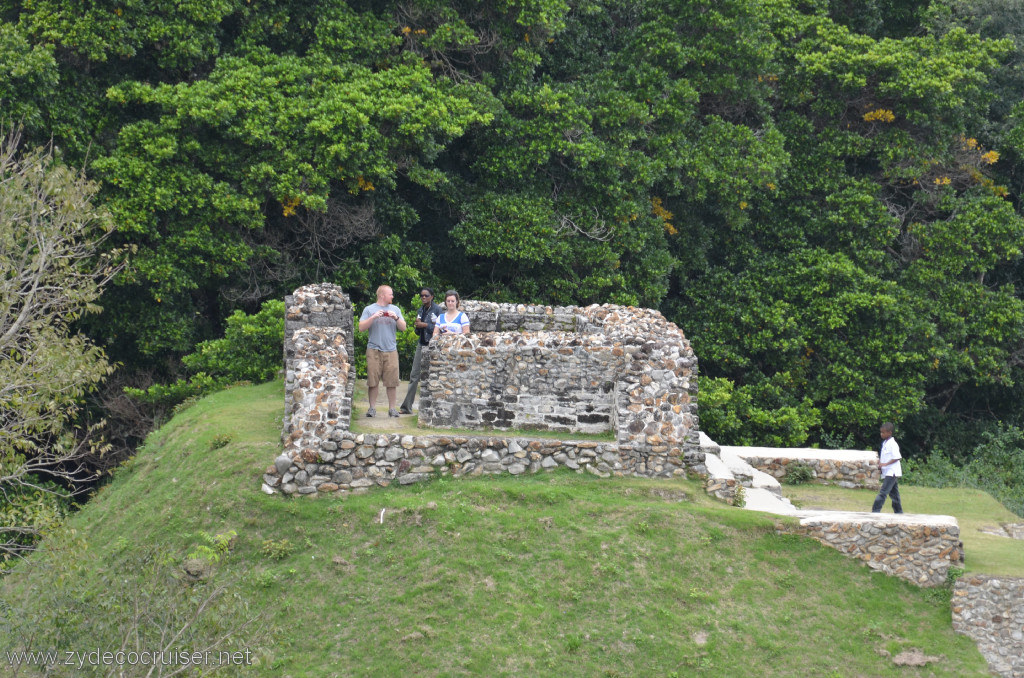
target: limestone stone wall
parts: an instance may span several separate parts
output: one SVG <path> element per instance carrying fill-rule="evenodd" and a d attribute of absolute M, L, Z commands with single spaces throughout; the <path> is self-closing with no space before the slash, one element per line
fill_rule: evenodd
<path fill-rule="evenodd" d="M 623 306 L 545 307 L 467 301 L 462 305 L 470 317 L 473 334 L 438 337 L 426 352 L 420 408 L 420 424 L 436 427 L 475 427 L 505 429 L 522 426 L 573 432 L 613 430 L 620 448 L 643 455 L 677 457 L 694 466 L 703 462 L 698 440 L 697 393 L 697 359 L 683 333 L 656 311 Z"/>
<path fill-rule="evenodd" d="M 988 662 L 991 671 L 1006 678 L 1024 678 L 1024 579 L 974 574 L 961 576 L 955 584 L 952 601 L 952 620 L 954 630 L 973 639 Z"/>
<path fill-rule="evenodd" d="M 944 585 L 950 567 L 963 567 L 964 552 L 956 519 L 950 516 L 824 512 L 801 517 L 798 526 L 779 525 L 778 531 L 806 535 L 849 556 L 859 559 L 872 568 L 925 587 Z"/>
<path fill-rule="evenodd" d="M 284 354 L 285 372 L 285 411 L 282 438 L 285 454 L 315 456 L 322 442 L 337 430 L 348 430 L 351 416 L 351 404 L 355 379 L 352 306 L 348 297 L 335 285 L 319 284 L 302 287 L 286 297 Z"/>
<path fill-rule="evenodd" d="M 448 436 L 414 436 L 398 434 L 360 434 L 335 429 L 314 454 L 284 451 L 263 475 L 263 489 L 267 493 L 281 492 L 287 495 L 313 495 L 358 490 L 376 486 L 387 486 L 394 482 L 408 484 L 439 476 L 450 475 L 456 477 L 503 473 L 518 475 L 561 467 L 605 477 L 630 475 L 667 476 L 684 474 L 686 469 L 670 463 L 663 464 L 635 455 L 622 455 L 616 443 L 548 439 Z"/>
<path fill-rule="evenodd" d="M 283 451 L 263 475 L 264 492 L 313 495 L 426 479 L 433 474 L 525 473 L 560 467 L 602 475 L 679 476 L 691 471 L 702 473 L 704 455 L 698 444 L 696 405 L 696 358 L 683 334 L 656 311 L 610 306 L 592 306 L 585 309 L 503 305 L 469 301 L 474 332 L 466 337 L 449 336 L 432 344 L 428 370 L 421 376 L 421 421 L 453 425 L 455 408 L 475 414 L 457 420 L 460 427 L 473 425 L 493 429 L 507 422 L 520 426 L 563 424 L 546 417 L 561 417 L 588 431 L 615 430 L 615 442 L 535 439 L 528 437 L 496 437 L 493 431 L 476 436 L 453 437 L 441 434 L 416 436 L 355 434 L 349 431 L 355 373 L 353 358 L 353 311 L 349 298 L 333 284 L 303 286 L 286 298 L 285 360 L 286 371 Z M 517 418 L 501 415 L 514 410 Z"/>
<path fill-rule="evenodd" d="M 421 426 L 440 428 L 492 428 L 501 430 L 534 428 L 553 431 L 595 433 L 612 430 L 616 420 L 614 383 L 627 369 L 627 356 L 620 342 L 600 334 L 580 335 L 563 332 L 535 332 L 494 332 L 441 336 L 434 342 L 421 395 L 419 419 Z"/>
<path fill-rule="evenodd" d="M 878 489 L 879 481 L 878 456 L 876 452 L 852 450 L 832 450 L 793 448 L 742 447 L 722 446 L 722 450 L 729 450 L 755 468 L 782 481 L 793 466 L 799 464 L 809 466 L 814 472 L 813 482 L 824 484 L 833 484 L 848 488 L 865 488 Z"/>

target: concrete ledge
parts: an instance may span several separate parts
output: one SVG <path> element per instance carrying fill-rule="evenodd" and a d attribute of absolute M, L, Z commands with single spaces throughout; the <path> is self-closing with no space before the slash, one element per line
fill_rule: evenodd
<path fill-rule="evenodd" d="M 709 494 L 730 504 L 735 502 L 736 489 L 740 484 L 723 460 L 714 454 L 705 453 L 704 462 L 707 473 L 707 478 L 705 482 L 705 491 Z"/>
<path fill-rule="evenodd" d="M 814 472 L 814 481 L 823 484 L 834 484 L 849 488 L 877 488 L 879 484 L 878 456 L 876 452 L 855 450 L 827 450 L 811 448 L 781 448 L 734 446 L 721 446 L 722 454 L 734 454 L 755 468 L 782 481 L 794 464 L 803 464 L 810 467 Z"/>
<path fill-rule="evenodd" d="M 957 521 L 953 516 L 914 514 L 883 514 L 850 512 L 796 511 L 799 526 L 779 526 L 776 531 L 809 536 L 851 557 L 857 558 L 873 569 L 901 578 L 923 587 L 941 586 L 945 583 L 949 567 L 962 567 L 964 554 Z"/>

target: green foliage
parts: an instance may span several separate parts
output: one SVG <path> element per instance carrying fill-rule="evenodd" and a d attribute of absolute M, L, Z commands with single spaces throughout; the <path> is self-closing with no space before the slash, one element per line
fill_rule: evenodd
<path fill-rule="evenodd" d="M 32 549 L 42 539 L 63 523 L 71 508 L 71 504 L 64 491 L 53 483 L 42 480 L 36 477 L 28 477 L 25 485 L 6 488 L 0 499 L 0 539 L 7 545 L 0 555 L 0 571 L 6 571 L 15 555 Z"/>
<path fill-rule="evenodd" d="M 975 448 L 958 456 L 959 463 L 953 461 L 951 456 L 937 449 L 924 459 L 909 459 L 903 464 L 905 483 L 930 487 L 969 487 L 985 490 L 1019 516 L 1024 516 L 1024 430 L 1016 427 L 1001 427 L 983 432 Z"/>
<path fill-rule="evenodd" d="M 808 483 L 814 479 L 815 475 L 814 469 L 810 465 L 800 462 L 787 465 L 786 474 L 782 482 L 791 485 L 796 485 Z"/>
<path fill-rule="evenodd" d="M 265 556 L 273 560 L 281 560 L 291 555 L 295 548 L 288 538 L 277 540 L 265 540 L 262 544 L 261 549 L 261 553 Z"/>
<path fill-rule="evenodd" d="M 97 186 L 55 160 L 51 149 L 21 150 L 19 132 L 0 137 L 0 533 L 0 559 L 24 553 L 65 514 L 66 500 L 89 478 L 83 458 L 106 451 L 94 428 L 81 423 L 78 417 L 84 399 L 113 370 L 101 348 L 73 328 L 76 321 L 100 310 L 96 303 L 104 284 L 120 269 L 119 252 L 105 252 L 105 241 L 113 227 L 106 212 L 92 204 Z M 49 481 L 62 480 L 62 487 Z"/>
<path fill-rule="evenodd" d="M 39 103 L 53 94 L 58 80 L 57 70 L 52 45 L 32 44 L 26 35 L 16 25 L 0 22 L 0 63 L 5 64 L 0 74 L 0 130 L 6 130 L 10 125 L 21 124 L 33 127 L 41 124 L 45 113 Z"/>
<path fill-rule="evenodd" d="M 204 373 L 198 373 L 186 379 L 179 379 L 169 384 L 156 384 L 144 389 L 129 387 L 125 388 L 125 393 L 143 403 L 154 406 L 160 409 L 169 409 L 186 400 L 207 394 L 222 388 L 227 383 Z"/>
<path fill-rule="evenodd" d="M 235 311 L 226 319 L 224 338 L 199 343 L 194 353 L 185 356 L 182 361 L 187 368 L 196 372 L 187 378 L 180 378 L 170 384 L 156 384 L 144 389 L 128 387 L 124 392 L 143 403 L 164 411 L 190 399 L 211 393 L 233 383 L 244 381 L 259 383 L 273 379 L 282 368 L 282 350 L 284 335 L 284 302 L 280 300 L 267 300 L 256 314 L 249 315 L 240 310 Z"/>
<path fill-rule="evenodd" d="M 974 422 L 1021 422 L 1019 338 L 1024 332 L 1021 268 L 1024 40 L 1020 0 L 820 1 L 517 0 L 510 2 L 252 3 L 230 0 L 162 6 L 101 0 L 83 8 L 65 0 L 5 3 L 0 30 L 0 100 L 4 115 L 25 119 L 31 139 L 51 139 L 104 182 L 100 198 L 117 220 L 119 243 L 138 245 L 134 266 L 103 294 L 107 313 L 82 325 L 129 369 L 176 376 L 177 356 L 193 353 L 191 372 L 239 374 L 237 361 L 202 343 L 217 336 L 225 315 L 319 279 L 334 281 L 358 298 L 388 281 L 402 299 L 424 281 L 460 289 L 465 296 L 515 302 L 640 304 L 660 308 L 692 337 L 705 375 L 725 381 L 709 396 L 726 410 L 702 409 L 701 419 L 723 439 L 771 444 L 865 443 L 882 418 L 900 422 L 915 450 L 967 436 Z M 413 343 L 402 338 L 402 365 L 409 365 Z"/>
<path fill-rule="evenodd" d="M 225 532 L 212 535 L 202 530 L 199 534 L 204 543 L 197 545 L 193 551 L 188 554 L 187 558 L 204 560 L 211 563 L 218 563 L 230 550 L 238 536 L 237 531 L 232 529 Z"/>
<path fill-rule="evenodd" d="M 273 379 L 282 368 L 282 349 L 284 337 L 284 319 L 285 309 L 283 300 L 272 299 L 264 302 L 257 314 L 249 315 L 240 310 L 234 311 L 226 320 L 223 338 L 202 342 L 196 346 L 195 351 L 181 360 L 190 371 L 201 372 L 230 381 L 248 381 L 259 383 Z"/>
<path fill-rule="evenodd" d="M 820 414 L 808 399 L 795 403 L 784 390 L 768 383 L 765 388 L 738 387 L 726 378 L 701 377 L 699 401 L 701 421 L 701 428 L 722 444 L 791 447 L 802 445 L 807 439 L 810 429 L 820 421 Z M 774 407 L 760 407 L 761 402 L 775 403 Z M 765 394 L 768 398 L 756 398 Z"/>
<path fill-rule="evenodd" d="M 144 106 L 160 114 L 122 128 L 115 151 L 93 163 L 108 185 L 108 202 L 124 235 L 140 245 L 134 273 L 120 281 L 135 292 L 120 299 L 126 321 L 118 331 L 137 337 L 140 351 L 149 354 L 165 349 L 184 350 L 195 340 L 195 293 L 220 287 L 254 263 L 276 265 L 304 252 L 288 248 L 308 246 L 310 236 L 322 255 L 332 256 L 335 249 L 373 234 L 387 211 L 378 209 L 377 193 L 394 188 L 400 165 L 412 169 L 432 160 L 449 140 L 463 134 L 469 126 L 489 119 L 471 106 L 476 87 L 435 84 L 424 66 L 404 59 L 385 68 L 342 61 L 314 44 L 306 56 L 280 55 L 259 47 L 239 57 L 221 57 L 207 78 L 188 83 L 155 85 L 127 81 L 109 90 L 110 102 L 120 106 Z M 266 224 L 274 226 L 276 243 L 264 243 L 259 231 Z M 139 321 L 148 330 L 136 336 Z"/>

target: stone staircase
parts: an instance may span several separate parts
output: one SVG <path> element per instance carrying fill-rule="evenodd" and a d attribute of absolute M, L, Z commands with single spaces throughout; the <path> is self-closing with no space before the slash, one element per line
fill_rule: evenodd
<path fill-rule="evenodd" d="M 748 509 L 796 519 L 777 521 L 776 531 L 808 536 L 878 571 L 896 576 L 923 587 L 945 585 L 950 568 L 963 568 L 964 551 L 956 518 L 944 515 L 873 513 L 797 509 L 782 494 L 779 480 L 798 465 L 811 468 L 812 482 L 833 484 L 849 488 L 879 486 L 876 452 L 720 446 L 701 432 L 700 445 L 708 475 L 705 487 L 710 494 Z M 952 619 L 954 630 L 974 639 L 993 673 L 1004 678 L 1024 678 L 1024 578 L 969 574 L 958 579 L 953 592 Z M 1024 538 L 1024 525 L 1004 525 L 999 536 L 1010 538 Z"/>
<path fill-rule="evenodd" d="M 799 466 L 815 482 L 850 487 L 878 487 L 877 453 L 864 451 L 720 446 L 701 432 L 700 442 L 708 475 L 705 487 L 710 494 L 746 509 L 797 518 L 797 524 L 779 522 L 777 530 L 807 535 L 850 556 L 861 560 L 870 567 L 924 586 L 942 586 L 950 567 L 962 567 L 963 547 L 959 539 L 959 526 L 953 516 L 813 510 L 800 510 L 784 497 L 779 480 Z"/>

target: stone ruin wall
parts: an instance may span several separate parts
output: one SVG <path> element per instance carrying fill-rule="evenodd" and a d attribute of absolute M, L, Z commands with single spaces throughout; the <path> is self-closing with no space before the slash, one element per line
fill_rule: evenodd
<path fill-rule="evenodd" d="M 703 457 L 699 447 L 697 407 L 697 360 L 685 335 L 657 311 L 620 306 L 546 307 L 468 301 L 463 304 L 474 333 L 439 337 L 430 347 L 422 381 L 426 384 L 420 403 L 420 422 L 435 427 L 537 428 L 569 432 L 613 431 L 621 449 L 643 456 L 682 456 L 691 465 L 702 465 Z"/>
<path fill-rule="evenodd" d="M 776 531 L 808 536 L 852 558 L 858 559 L 871 568 L 908 581 L 922 587 L 935 587 L 945 585 L 949 569 L 963 567 L 964 551 L 956 519 L 938 520 L 945 517 L 926 516 L 926 520 L 907 514 L 899 516 L 882 516 L 878 514 L 844 514 L 837 512 L 823 512 L 822 514 L 801 519 L 798 525 L 777 525 Z"/>
<path fill-rule="evenodd" d="M 618 376 L 626 371 L 626 354 L 604 335 L 575 335 L 566 333 L 542 331 L 510 334 L 458 335 L 438 337 L 436 350 L 432 351 L 420 403 L 419 414 L 421 424 L 437 428 L 491 428 L 502 430 L 531 428 L 561 432 L 599 433 L 613 430 L 616 419 L 614 386 Z"/>
<path fill-rule="evenodd" d="M 579 394 L 572 418 L 561 409 L 556 416 L 575 420 L 575 425 L 615 431 L 615 442 L 565 440 L 533 439 L 526 435 L 500 437 L 494 429 L 478 435 L 450 436 L 424 429 L 422 436 L 355 434 L 350 431 L 355 374 L 353 356 L 353 311 L 350 300 L 337 286 L 324 284 L 302 287 L 286 299 L 286 409 L 282 437 L 284 450 L 262 476 L 264 492 L 312 495 L 418 481 L 434 475 L 532 472 L 559 467 L 606 476 L 623 475 L 670 477 L 705 471 L 698 441 L 696 359 L 684 334 L 655 311 L 614 306 L 558 307 L 517 306 L 466 301 L 474 332 L 470 336 L 447 336 L 431 344 L 421 386 L 432 403 L 421 402 L 421 420 L 445 426 L 439 414 L 450 401 L 472 404 L 482 427 L 493 429 L 507 406 L 524 402 L 518 414 L 549 406 L 568 409 L 569 398 Z M 497 379 L 498 355 L 514 358 L 551 341 L 557 348 L 546 353 L 547 369 L 563 376 L 545 381 L 530 377 L 528 368 L 522 367 L 518 381 Z M 433 383 L 434 375 L 461 373 L 463 386 L 450 380 L 452 394 L 464 399 L 444 401 Z M 529 399 L 540 387 L 556 389 L 556 393 L 539 393 L 540 402 Z M 600 379 L 592 378 L 596 363 L 602 365 Z M 489 397 L 465 398 L 468 392 L 485 393 Z"/>
<path fill-rule="evenodd" d="M 753 467 L 772 476 L 781 481 L 785 479 L 791 468 L 798 465 L 809 466 L 813 472 L 812 482 L 819 484 L 832 484 L 845 488 L 878 489 L 880 485 L 880 470 L 877 465 L 877 456 L 867 459 L 861 458 L 861 455 L 851 455 L 852 459 L 835 459 L 804 457 L 757 456 L 746 454 L 742 458 Z"/>
<path fill-rule="evenodd" d="M 316 450 L 337 430 L 347 430 L 350 424 L 352 400 L 355 381 L 353 322 L 352 304 L 347 295 L 334 285 L 321 284 L 302 287 L 285 298 L 285 329 L 284 352 L 285 376 L 285 409 L 282 438 L 285 454 L 298 457 L 304 452 L 310 457 L 309 450 Z"/>
<path fill-rule="evenodd" d="M 955 584 L 951 603 L 952 611 L 952 622 L 954 630 L 969 637 L 975 641 L 993 673 L 1006 678 L 1024 678 L 1024 578 L 1005 577 L 976 574 L 967 574 L 959 578 Z"/>

